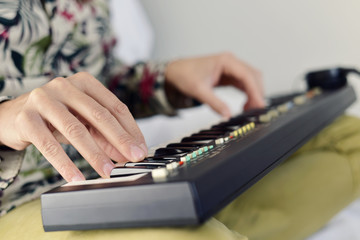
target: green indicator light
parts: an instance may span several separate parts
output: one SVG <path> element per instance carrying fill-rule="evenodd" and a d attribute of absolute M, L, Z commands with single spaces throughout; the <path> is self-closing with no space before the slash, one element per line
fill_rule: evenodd
<path fill-rule="evenodd" d="M 201 149 L 199 149 L 198 152 L 199 156 L 200 155 L 203 153 Z"/>
<path fill-rule="evenodd" d="M 208 151 L 208 147 L 206 145 L 204 148 L 204 152 L 207 152 Z"/>
<path fill-rule="evenodd" d="M 190 159 L 190 156 L 186 156 L 186 161 L 190 161 L 191 157 Z"/>
<path fill-rule="evenodd" d="M 193 152 L 192 154 L 192 158 L 195 158 L 197 156 L 196 152 Z"/>
<path fill-rule="evenodd" d="M 209 149 L 213 149 L 213 145 L 211 145 L 210 144 Z"/>

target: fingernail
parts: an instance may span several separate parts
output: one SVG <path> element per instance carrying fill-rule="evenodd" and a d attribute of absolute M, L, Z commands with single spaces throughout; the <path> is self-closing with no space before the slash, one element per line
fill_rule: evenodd
<path fill-rule="evenodd" d="M 139 161 L 144 159 L 145 158 L 145 154 L 144 151 L 137 146 L 136 145 L 132 145 L 130 148 L 132 159 L 134 161 Z"/>
<path fill-rule="evenodd" d="M 106 176 L 106 177 L 110 177 L 111 172 L 114 167 L 114 165 L 110 163 L 106 163 L 103 168 L 103 171 Z"/>
<path fill-rule="evenodd" d="M 148 154 L 148 150 L 147 146 L 143 143 L 141 144 L 140 145 L 140 146 L 144 152 L 146 156 Z"/>
<path fill-rule="evenodd" d="M 79 175 L 76 175 L 71 178 L 71 182 L 82 181 L 86 180 L 84 179 L 85 178 Z"/>

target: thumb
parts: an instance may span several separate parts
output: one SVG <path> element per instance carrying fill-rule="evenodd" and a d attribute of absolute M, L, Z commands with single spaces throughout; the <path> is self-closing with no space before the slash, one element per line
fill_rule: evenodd
<path fill-rule="evenodd" d="M 224 118 L 229 119 L 231 116 L 231 112 L 229 108 L 221 99 L 216 96 L 212 88 L 203 88 L 201 92 L 198 94 L 197 99 L 202 102 L 209 105 L 212 109 L 224 117 Z"/>

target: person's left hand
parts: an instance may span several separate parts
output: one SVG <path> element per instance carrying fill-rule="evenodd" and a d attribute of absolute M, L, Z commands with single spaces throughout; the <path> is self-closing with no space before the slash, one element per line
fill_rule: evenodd
<path fill-rule="evenodd" d="M 218 86 L 231 85 L 247 93 L 248 99 L 244 107 L 245 110 L 251 108 L 259 108 L 264 107 L 263 91 L 262 78 L 260 72 L 255 69 L 244 62 L 236 58 L 233 54 L 227 53 L 222 53 L 217 55 L 195 58 L 183 59 L 171 62 L 167 67 L 165 73 L 166 80 L 184 94 L 194 98 L 208 105 L 214 110 L 226 118 L 230 118 L 231 114 L 228 106 L 214 94 L 213 87 Z"/>

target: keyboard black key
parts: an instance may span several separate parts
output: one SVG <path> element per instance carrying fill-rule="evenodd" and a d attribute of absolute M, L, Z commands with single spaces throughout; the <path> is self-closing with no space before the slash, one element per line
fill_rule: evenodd
<path fill-rule="evenodd" d="M 248 119 L 242 119 L 240 120 L 234 119 L 227 122 L 225 122 L 215 125 L 221 127 L 238 126 L 243 126 L 250 123 L 251 121 Z"/>
<path fill-rule="evenodd" d="M 181 140 L 181 142 L 194 142 L 205 143 L 210 140 L 215 143 L 213 144 L 216 145 L 223 144 L 224 142 L 224 138 L 217 136 L 194 136 L 192 137 L 186 137 Z"/>
<path fill-rule="evenodd" d="M 171 155 L 178 156 L 182 156 L 187 154 L 190 150 L 181 149 L 171 148 L 160 148 L 155 151 L 154 156 L 173 156 Z"/>
<path fill-rule="evenodd" d="M 221 126 L 215 125 L 211 127 L 211 130 L 216 131 L 231 131 L 238 130 L 236 129 L 243 127 L 239 125 L 229 126 Z"/>
<path fill-rule="evenodd" d="M 193 147 L 195 148 L 204 146 L 213 145 L 216 143 L 205 143 L 189 142 L 183 142 L 181 143 L 172 143 L 167 145 L 167 147 Z"/>
<path fill-rule="evenodd" d="M 175 147 L 170 146 L 169 148 L 168 146 L 165 148 L 172 149 L 178 149 L 184 151 L 191 152 L 196 150 L 200 147 L 189 146 Z"/>
<path fill-rule="evenodd" d="M 181 161 L 184 156 L 170 155 L 172 156 L 169 155 L 165 156 L 150 156 L 146 158 L 154 161 L 159 161 L 164 162 L 162 161 L 166 162 L 166 161 L 170 162 L 177 161 Z"/>
<path fill-rule="evenodd" d="M 224 133 L 214 134 L 199 133 L 195 133 L 190 136 L 191 137 L 209 137 L 213 139 L 216 138 L 226 135 Z"/>
<path fill-rule="evenodd" d="M 214 130 L 216 129 L 203 130 L 199 131 L 199 134 L 204 134 L 215 135 L 219 135 L 224 134 L 232 131 L 225 128 L 222 129 L 220 129 Z"/>
<path fill-rule="evenodd" d="M 218 136 L 192 136 L 190 137 L 185 137 L 180 141 L 183 142 L 207 142 L 209 140 L 214 140 L 218 138 Z"/>

